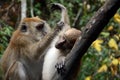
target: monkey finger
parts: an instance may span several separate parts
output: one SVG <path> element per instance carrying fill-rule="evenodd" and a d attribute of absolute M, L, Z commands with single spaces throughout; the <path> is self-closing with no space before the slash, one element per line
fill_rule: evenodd
<path fill-rule="evenodd" d="M 64 6 L 58 3 L 52 3 L 51 6 L 52 4 L 51 9 L 54 10 L 59 10 L 66 9 Z"/>
<path fill-rule="evenodd" d="M 62 27 L 66 24 L 62 21 L 59 21 L 57 24 L 58 27 Z"/>
<path fill-rule="evenodd" d="M 65 66 L 64 66 L 61 64 L 60 63 L 57 67 L 58 74 L 62 75 L 61 76 L 65 74 L 66 71 Z"/>
<path fill-rule="evenodd" d="M 61 76 L 65 74 L 66 71 L 63 67 L 60 71 L 60 73 L 59 73 Z"/>
<path fill-rule="evenodd" d="M 52 3 L 51 5 L 51 9 L 52 11 L 57 10 L 61 10 L 61 8 L 56 4 L 58 3 Z"/>

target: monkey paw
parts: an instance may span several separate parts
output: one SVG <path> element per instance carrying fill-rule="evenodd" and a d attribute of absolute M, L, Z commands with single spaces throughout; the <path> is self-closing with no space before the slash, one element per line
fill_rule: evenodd
<path fill-rule="evenodd" d="M 65 66 L 65 57 L 61 57 L 63 58 L 60 58 L 55 66 L 55 67 L 57 70 L 58 74 L 62 75 L 60 76 L 64 75 L 66 71 Z"/>
<path fill-rule="evenodd" d="M 57 24 L 58 27 L 63 27 L 65 25 L 63 21 L 59 21 Z"/>
<path fill-rule="evenodd" d="M 52 3 L 51 6 L 52 4 L 51 9 L 52 11 L 57 10 L 61 10 L 61 4 L 57 3 Z"/>
<path fill-rule="evenodd" d="M 65 10 L 66 9 L 62 4 L 58 3 L 52 3 L 51 5 L 51 9 L 52 11 L 56 10 L 60 10 L 64 9 Z"/>

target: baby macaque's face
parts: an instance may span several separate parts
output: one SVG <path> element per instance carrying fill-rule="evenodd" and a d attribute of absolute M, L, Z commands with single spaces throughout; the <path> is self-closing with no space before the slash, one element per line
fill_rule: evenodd
<path fill-rule="evenodd" d="M 81 35 L 81 31 L 74 28 L 72 28 L 68 30 L 64 33 L 65 34 L 59 37 L 59 42 L 58 40 L 55 46 L 57 49 L 73 49 L 71 48 L 75 45 L 74 44 L 79 36 Z"/>

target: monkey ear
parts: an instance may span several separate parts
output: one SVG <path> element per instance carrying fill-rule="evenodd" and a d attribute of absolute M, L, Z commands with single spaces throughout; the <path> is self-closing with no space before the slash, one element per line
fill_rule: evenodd
<path fill-rule="evenodd" d="M 27 26 L 25 25 L 21 25 L 21 29 L 19 29 L 23 32 L 26 32 L 27 30 Z"/>

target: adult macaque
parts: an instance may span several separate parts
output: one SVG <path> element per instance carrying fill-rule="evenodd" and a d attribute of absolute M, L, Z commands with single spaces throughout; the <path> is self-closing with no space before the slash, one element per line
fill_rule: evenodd
<path fill-rule="evenodd" d="M 41 69 L 39 68 L 41 65 L 41 60 L 39 59 L 42 53 L 46 50 L 48 46 L 54 38 L 59 32 L 62 28 L 61 24 L 58 24 L 58 25 L 52 33 L 51 30 L 47 23 L 43 20 L 37 17 L 32 17 L 34 18 L 26 18 L 22 20 L 20 25 L 16 31 L 14 32 L 12 36 L 9 44 L 2 57 L 1 65 L 3 69 L 5 76 L 4 80 L 41 80 Z"/>

